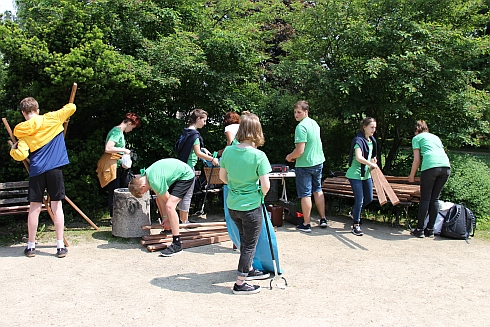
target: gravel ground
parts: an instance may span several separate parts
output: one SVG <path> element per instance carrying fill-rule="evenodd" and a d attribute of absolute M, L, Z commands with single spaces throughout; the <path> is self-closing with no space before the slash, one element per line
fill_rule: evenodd
<path fill-rule="evenodd" d="M 277 230 L 280 259 L 289 286 L 283 290 L 276 287 L 270 290 L 268 280 L 255 282 L 263 287 L 259 295 L 235 296 L 230 292 L 234 282 L 239 253 L 232 250 L 231 242 L 186 249 L 182 254 L 169 258 L 160 257 L 138 244 L 110 242 L 98 231 L 92 231 L 87 239 L 71 243 L 67 257 L 63 259 L 56 258 L 52 239 L 38 244 L 38 254 L 34 259 L 23 256 L 24 244 L 0 248 L 0 326 L 242 326 L 246 325 L 307 326 L 490 326 L 490 285 L 487 280 L 490 275 L 490 242 L 474 239 L 468 244 L 463 241 L 443 239 L 419 239 L 411 237 L 407 230 L 369 221 L 362 225 L 365 235 L 361 237 L 351 235 L 349 217 L 330 217 L 328 229 L 313 228 L 312 234 L 302 234 L 287 222 Z M 221 215 L 206 220 L 225 220 Z"/>

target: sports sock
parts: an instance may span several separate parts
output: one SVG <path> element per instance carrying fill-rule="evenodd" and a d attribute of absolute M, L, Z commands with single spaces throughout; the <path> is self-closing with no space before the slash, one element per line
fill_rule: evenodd
<path fill-rule="evenodd" d="M 32 242 L 27 242 L 27 248 L 34 249 L 35 249 L 35 242 L 30 243 Z"/>
<path fill-rule="evenodd" d="M 177 245 L 181 245 L 180 235 L 176 236 L 173 236 L 173 243 Z"/>
<path fill-rule="evenodd" d="M 65 247 L 63 240 L 57 240 L 57 248 L 58 248 L 60 249 Z"/>

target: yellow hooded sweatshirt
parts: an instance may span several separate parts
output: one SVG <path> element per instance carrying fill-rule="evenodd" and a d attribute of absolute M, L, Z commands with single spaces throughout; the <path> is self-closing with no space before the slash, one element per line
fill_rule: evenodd
<path fill-rule="evenodd" d="M 15 160 L 20 161 L 25 160 L 29 155 L 29 151 L 33 152 L 39 149 L 51 141 L 56 136 L 63 131 L 63 124 L 69 117 L 75 113 L 76 109 L 75 104 L 66 104 L 62 109 L 44 114 L 35 116 L 28 120 L 20 123 L 14 128 L 14 134 L 18 139 L 18 144 L 17 149 L 11 149 L 10 154 Z"/>

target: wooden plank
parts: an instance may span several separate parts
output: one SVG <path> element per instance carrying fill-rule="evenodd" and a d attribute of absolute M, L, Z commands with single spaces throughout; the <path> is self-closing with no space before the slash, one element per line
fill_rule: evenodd
<path fill-rule="evenodd" d="M 29 203 L 29 202 L 26 196 L 22 198 L 14 198 L 0 199 L 0 205 L 6 205 L 18 203 Z"/>
<path fill-rule="evenodd" d="M 194 240 L 201 239 L 209 237 L 224 236 L 228 235 L 227 231 L 219 233 L 212 233 L 214 232 L 195 235 L 187 235 L 189 236 L 180 235 L 180 237 L 181 241 L 188 240 Z M 163 237 L 159 239 L 142 240 L 139 242 L 143 245 L 166 243 L 172 242 L 173 239 L 170 237 Z M 163 236 L 167 236 L 165 235 L 160 235 Z"/>
<path fill-rule="evenodd" d="M 198 230 L 184 231 L 181 230 L 180 233 L 181 236 L 188 236 L 197 235 L 214 232 L 214 233 L 227 232 L 227 228 L 219 227 L 210 227 L 210 228 Z M 165 238 L 171 238 L 172 236 L 170 232 L 166 234 L 159 234 L 143 235 L 142 238 L 143 240 L 147 240 Z"/>
<path fill-rule="evenodd" d="M 384 205 L 388 202 L 382 185 L 380 179 L 379 174 L 381 173 L 379 167 L 375 169 L 371 170 L 371 175 L 378 199 L 380 205 Z"/>
<path fill-rule="evenodd" d="M 228 235 L 226 236 L 220 236 L 205 238 L 204 239 L 192 240 L 182 241 L 182 245 L 184 249 L 199 246 L 207 245 L 222 242 L 229 241 L 230 239 Z M 171 240 L 169 243 L 164 243 L 152 245 L 147 245 L 147 250 L 151 252 L 160 250 L 164 249 L 171 244 Z"/>
<path fill-rule="evenodd" d="M 0 183 L 0 190 L 12 189 L 27 188 L 28 188 L 29 184 L 29 181 L 20 181 L 18 182 L 6 182 Z"/>
<path fill-rule="evenodd" d="M 226 222 L 212 222 L 208 223 L 197 223 L 183 224 L 179 224 L 179 228 L 193 228 L 200 227 L 219 226 L 226 226 Z M 144 230 L 159 229 L 163 229 L 163 226 L 159 224 L 155 224 L 151 225 L 143 225 L 140 227 Z"/>
<path fill-rule="evenodd" d="M 391 187 L 389 183 L 386 179 L 382 172 L 378 169 L 379 171 L 378 173 L 380 181 L 384 191 L 385 191 L 393 206 L 395 206 L 401 202 Z"/>

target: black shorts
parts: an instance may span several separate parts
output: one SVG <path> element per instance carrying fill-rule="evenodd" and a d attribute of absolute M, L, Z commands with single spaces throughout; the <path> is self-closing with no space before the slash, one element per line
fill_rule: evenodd
<path fill-rule="evenodd" d="M 39 175 L 29 178 L 29 185 L 28 198 L 29 202 L 42 202 L 44 194 L 46 188 L 51 201 L 59 201 L 65 199 L 65 190 L 62 169 L 60 168 L 55 168 Z"/>
<path fill-rule="evenodd" d="M 181 199 L 184 198 L 185 195 L 191 186 L 192 188 L 194 183 L 194 178 L 189 180 L 181 180 L 177 181 L 169 187 L 169 191 L 168 189 L 169 194 Z"/>

